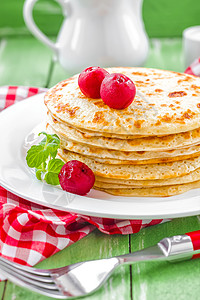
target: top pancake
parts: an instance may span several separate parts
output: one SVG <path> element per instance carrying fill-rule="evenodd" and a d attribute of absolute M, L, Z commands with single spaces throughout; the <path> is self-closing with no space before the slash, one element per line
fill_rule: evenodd
<path fill-rule="evenodd" d="M 63 81 L 59 83 L 48 91 L 45 96 L 45 103 L 51 114 L 68 124 L 75 127 L 103 133 L 110 133 L 128 135 L 165 135 L 183 132 L 195 129 L 200 127 L 200 78 L 189 75 L 162 70 L 142 68 L 111 68 L 107 70 L 111 73 L 122 73 L 130 77 L 135 84 L 138 92 L 142 93 L 142 97 L 137 95 L 132 103 L 128 108 L 121 110 L 116 110 L 109 107 L 100 99 L 91 99 L 83 95 L 78 86 L 78 75 Z"/>

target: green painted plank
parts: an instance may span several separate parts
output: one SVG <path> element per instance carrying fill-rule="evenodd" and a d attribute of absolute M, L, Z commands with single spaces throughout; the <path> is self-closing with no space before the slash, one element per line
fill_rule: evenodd
<path fill-rule="evenodd" d="M 6 283 L 4 282 L 0 282 L 0 299 L 3 299 L 3 295 L 5 286 Z"/>
<path fill-rule="evenodd" d="M 59 82 L 65 79 L 70 77 L 70 74 L 65 70 L 64 69 L 59 63 L 60 62 L 55 62 L 53 66 L 52 71 L 49 82 L 48 83 L 48 87 L 52 87 L 53 86 Z"/>
<path fill-rule="evenodd" d="M 133 300 L 143 299 L 148 300 L 158 300 L 163 299 L 168 300 L 177 299 L 186 300 L 190 299 L 195 300 L 199 300 L 200 290 L 199 280 L 200 270 L 200 260 L 196 260 L 177 263 L 157 262 L 139 263 L 132 266 L 132 279 Z M 180 218 L 164 224 L 150 227 L 143 230 L 139 233 L 131 236 L 131 248 L 133 252 L 153 245 L 155 244 L 165 237 L 179 234 L 200 229 L 200 221 L 199 217 L 189 217 L 187 218 Z"/>
<path fill-rule="evenodd" d="M 0 2 L 0 36 L 5 37 L 9 36 L 22 35 L 31 35 L 30 31 L 29 31 L 24 22 L 23 17 L 23 10 L 24 0 L 8 0 Z M 45 34 L 50 35 L 57 35 L 59 29 L 62 23 L 63 19 L 61 6 L 55 1 L 51 0 L 41 0 L 36 3 L 34 7 L 33 14 L 35 21 L 38 26 Z"/>
<path fill-rule="evenodd" d="M 37 267 L 44 268 L 48 268 L 59 267 L 78 262 L 87 260 L 110 257 L 116 255 L 127 253 L 129 248 L 128 241 L 128 236 L 120 236 L 118 235 L 110 236 L 103 234 L 97 230 L 96 230 L 89 235 L 78 242 L 70 246 L 51 257 L 40 263 Z M 130 275 L 128 266 L 122 266 L 116 270 L 101 289 L 94 294 L 87 297 L 86 299 L 95 300 L 108 300 L 112 299 L 129 300 L 130 298 L 130 280 L 129 282 Z M 11 299 L 19 300 L 23 299 L 36 300 L 40 300 L 51 299 L 37 294 L 21 288 L 9 282 L 6 287 L 4 300 L 13 300 Z"/>
<path fill-rule="evenodd" d="M 151 39 L 150 42 L 150 49 L 149 53 L 148 58 L 145 64 L 145 67 L 150 67 L 168 70 L 180 72 L 184 72 L 185 68 L 184 67 L 183 55 L 182 46 L 182 39 L 180 38 L 164 38 L 160 39 Z"/>
<path fill-rule="evenodd" d="M 160 37 L 181 36 L 183 29 L 193 25 L 199 25 L 200 5 L 200 1 L 198 0 L 176 0 L 177 1 L 171 0 L 144 0 L 143 7 L 143 15 L 145 26 L 150 37 Z M 0 2 L 0 35 L 3 36 L 10 34 L 10 35 L 21 34 L 30 34 L 25 26 L 22 13 L 24 0 L 7 0 Z M 57 34 L 57 32 L 62 22 L 62 18 L 61 9 L 55 1 L 49 0 L 41 0 L 36 4 L 34 15 L 37 23 L 42 30 L 47 33 L 53 35 Z"/>
<path fill-rule="evenodd" d="M 20 85 L 41 86 L 45 86 L 47 81 L 51 58 L 52 54 L 50 50 L 38 41 L 31 37 L 24 38 L 14 38 L 2 39 L 0 42 L 0 85 Z"/>
<path fill-rule="evenodd" d="M 200 23 L 199 19 L 200 11 L 200 1 L 198 0 L 193 1 L 189 0 L 167 0 L 169 1 L 163 0 L 144 0 L 143 11 L 144 22 L 146 27 L 147 33 L 152 37 L 177 37 L 182 35 L 182 31 L 186 28 L 190 26 L 199 25 Z"/>

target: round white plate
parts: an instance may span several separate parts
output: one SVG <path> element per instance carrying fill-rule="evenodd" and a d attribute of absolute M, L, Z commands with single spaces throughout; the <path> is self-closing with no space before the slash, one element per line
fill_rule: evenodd
<path fill-rule="evenodd" d="M 74 212 L 86 215 L 122 219 L 150 219 L 171 218 L 185 216 L 196 215 L 200 213 L 200 189 L 195 189 L 181 195 L 170 197 L 149 198 L 143 197 L 123 197 L 113 196 L 99 191 L 93 190 L 86 196 L 80 196 L 68 193 L 58 188 L 43 183 L 37 180 L 31 170 L 27 167 L 25 158 L 26 154 L 25 143 L 25 138 L 30 135 L 31 131 L 45 120 L 46 114 L 45 107 L 43 103 L 44 94 L 39 94 L 12 106 L 0 113 L 0 183 L 3 187 L 17 195 L 32 202 L 60 210 Z"/>

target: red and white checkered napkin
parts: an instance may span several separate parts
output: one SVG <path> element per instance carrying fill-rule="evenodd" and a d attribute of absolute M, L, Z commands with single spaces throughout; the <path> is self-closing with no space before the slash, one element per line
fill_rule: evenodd
<path fill-rule="evenodd" d="M 192 75 L 194 75 L 200 77 L 200 57 L 194 61 L 185 71 L 185 73 Z"/>
<path fill-rule="evenodd" d="M 167 220 L 118 220 L 103 218 L 85 216 L 46 208 L 29 202 L 15 195 L 0 187 L 0 255 L 4 257 L 19 263 L 32 266 L 79 240 L 91 232 L 97 227 L 101 232 L 108 234 L 129 234 L 139 232 L 142 228 L 161 223 Z M 0 111 L 15 103 L 28 97 L 45 91 L 46 89 L 10 86 L 8 87 L 0 87 Z"/>

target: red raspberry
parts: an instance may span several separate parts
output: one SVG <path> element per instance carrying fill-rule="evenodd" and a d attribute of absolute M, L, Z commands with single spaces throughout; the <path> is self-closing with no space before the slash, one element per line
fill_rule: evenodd
<path fill-rule="evenodd" d="M 80 195 L 84 195 L 88 193 L 93 186 L 95 181 L 95 177 L 93 171 L 85 164 L 81 162 L 76 160 L 73 160 L 68 162 L 62 167 L 60 172 L 58 176 L 59 177 L 59 181 L 62 188 L 64 190 L 68 192 Z"/>
<path fill-rule="evenodd" d="M 134 98 L 136 93 L 136 89 L 135 85 L 132 81 L 131 79 L 124 75 L 119 73 L 114 73 L 106 76 L 103 81 L 101 85 L 100 92 L 101 97 L 105 104 L 112 108 L 117 109 L 123 109 L 129 106 L 132 102 Z"/>
<path fill-rule="evenodd" d="M 100 98 L 100 87 L 103 80 L 107 74 L 109 74 L 105 69 L 98 67 L 91 67 L 87 68 L 79 74 L 78 83 L 79 87 L 84 95 L 90 98 Z"/>

